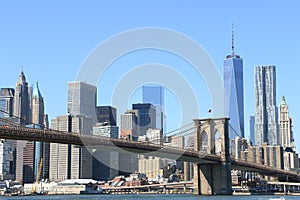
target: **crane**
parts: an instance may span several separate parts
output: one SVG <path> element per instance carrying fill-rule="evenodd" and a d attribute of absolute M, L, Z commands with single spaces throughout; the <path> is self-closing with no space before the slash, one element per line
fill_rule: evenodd
<path fill-rule="evenodd" d="M 38 172 L 36 178 L 35 184 L 33 186 L 31 190 L 31 193 L 36 193 L 36 189 L 38 184 L 40 180 L 41 173 L 43 164 L 43 158 L 41 158 L 39 165 Z"/>

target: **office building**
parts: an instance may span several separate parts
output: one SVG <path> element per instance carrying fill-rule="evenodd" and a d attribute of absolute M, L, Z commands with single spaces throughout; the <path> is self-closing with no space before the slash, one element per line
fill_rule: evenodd
<path fill-rule="evenodd" d="M 32 122 L 33 124 L 37 124 L 43 127 L 44 125 L 44 100 L 39 89 L 39 86 L 37 81 L 35 89 L 33 91 L 31 105 L 32 103 Z"/>
<path fill-rule="evenodd" d="M 110 125 L 101 123 L 97 123 L 93 128 L 93 135 L 101 136 L 103 137 L 116 138 L 120 138 L 118 137 L 119 135 L 119 127 L 117 126 Z"/>
<path fill-rule="evenodd" d="M 279 106 L 279 117 L 280 135 L 281 145 L 283 148 L 290 147 L 291 147 L 292 137 L 292 126 L 291 122 L 292 122 L 291 118 L 289 116 L 288 104 L 287 104 L 284 96 L 283 95 L 282 100 Z"/>
<path fill-rule="evenodd" d="M 16 83 L 16 86 L 14 98 L 14 106 L 13 110 L 14 112 L 14 116 L 15 116 L 19 119 L 20 123 L 20 124 L 25 125 L 30 123 L 31 122 L 30 118 L 31 114 L 31 98 L 30 93 L 31 95 L 32 88 L 28 87 L 28 82 L 27 84 L 25 76 L 23 72 L 22 70 L 20 74 Z"/>
<path fill-rule="evenodd" d="M 93 124 L 95 124 L 97 120 L 96 117 L 96 111 L 95 113 L 96 106 L 97 90 L 96 86 L 91 85 L 83 82 L 76 81 L 74 82 L 69 82 L 68 85 L 68 110 L 67 112 L 72 115 L 83 115 L 93 120 Z"/>
<path fill-rule="evenodd" d="M 224 78 L 225 100 L 225 115 L 230 118 L 229 138 L 233 139 L 237 136 L 244 137 L 244 97 L 243 74 L 243 61 L 240 56 L 235 54 L 234 50 L 233 33 L 232 35 L 232 50 L 231 55 L 227 55 L 224 61 Z"/>
<path fill-rule="evenodd" d="M 151 156 L 139 155 L 138 164 L 138 172 L 146 174 L 147 178 L 150 179 L 155 179 L 158 177 L 163 176 L 164 172 L 169 163 L 169 159 Z M 162 133 L 160 129 L 150 129 L 152 128 L 148 129 L 147 134 L 143 136 L 139 136 L 139 141 L 145 142 L 149 142 L 155 144 L 162 144 Z"/>
<path fill-rule="evenodd" d="M 141 104 L 133 104 L 132 106 L 132 110 L 137 110 L 138 112 L 137 122 L 138 128 L 138 134 L 139 136 L 146 135 L 148 129 L 151 128 L 155 129 L 156 127 L 156 112 L 155 107 L 151 104 L 147 103 L 143 103 Z"/>
<path fill-rule="evenodd" d="M 97 106 L 96 109 L 97 122 L 100 123 L 106 123 L 112 126 L 116 126 L 117 112 L 116 108 L 109 106 Z"/>
<path fill-rule="evenodd" d="M 164 89 L 162 86 L 156 85 L 146 85 L 142 87 L 142 97 L 143 103 L 149 103 L 155 106 L 156 112 L 156 128 L 161 130 L 162 134 L 163 133 L 165 128 L 166 118 L 164 111 Z"/>
<path fill-rule="evenodd" d="M 32 183 L 34 180 L 34 168 L 35 170 L 34 161 L 34 142 L 32 141 L 16 141 L 16 181 L 23 183 Z M 30 125 L 27 126 L 31 127 Z"/>
<path fill-rule="evenodd" d="M 138 140 L 139 135 L 138 122 L 139 114 L 139 110 L 129 110 L 122 114 L 121 117 L 121 125 L 120 138 L 123 139 L 130 140 L 134 140 L 134 141 Z M 134 172 L 137 172 L 138 168 L 138 155 L 133 153 L 124 151 L 119 153 L 119 175 L 130 176 L 128 175 Z"/>
<path fill-rule="evenodd" d="M 276 101 L 276 71 L 275 66 L 257 66 L 255 69 L 255 145 L 260 145 L 264 143 L 274 146 L 280 144 L 279 130 L 278 121 L 278 115 Z"/>
<path fill-rule="evenodd" d="M 49 177 L 50 181 L 62 181 L 68 179 L 92 178 L 92 158 L 90 154 L 87 149 L 83 148 L 79 148 L 74 145 L 65 144 L 51 143 L 50 146 L 50 162 Z M 80 133 L 90 133 L 92 125 L 92 120 L 84 116 L 80 116 L 64 115 L 51 120 L 51 128 L 55 130 L 62 131 Z"/>
<path fill-rule="evenodd" d="M 13 107 L 14 93 L 14 89 L 12 88 L 1 88 L 0 91 L 0 117 L 3 118 L 11 117 L 13 114 Z"/>
<path fill-rule="evenodd" d="M 34 142 L 30 141 L 15 141 L 16 151 L 16 181 L 23 183 L 28 183 L 33 182 L 34 178 Z M 14 99 L 14 115 L 18 120 L 21 125 L 27 125 L 31 123 L 31 107 L 32 87 L 29 87 L 24 74 L 22 70 L 18 78 L 16 85 Z"/>
<path fill-rule="evenodd" d="M 125 139 L 133 140 L 137 140 L 138 136 L 138 117 L 139 113 L 138 110 L 129 110 L 122 114 L 121 117 L 121 125 L 120 138 Z"/>
<path fill-rule="evenodd" d="M 119 153 L 111 150 L 103 149 L 102 147 L 98 147 L 101 149 L 96 148 L 93 152 L 93 174 L 92 178 L 95 180 L 111 180 L 115 177 L 119 175 Z M 103 125 L 103 123 L 98 123 L 93 128 L 93 135 L 95 135 L 103 137 L 116 138 L 117 140 L 118 136 L 119 129 L 117 126 L 113 126 L 106 124 Z"/>
<path fill-rule="evenodd" d="M 46 115 L 45 117 L 44 108 L 44 99 L 40 91 L 39 87 L 38 82 L 37 82 L 32 94 L 32 98 L 31 102 L 32 106 L 32 114 L 31 116 L 32 120 L 32 124 L 37 125 L 39 126 L 37 127 L 41 129 L 49 127 L 48 126 L 48 120 Z M 43 166 L 41 175 L 40 179 L 48 179 L 49 177 L 49 165 L 50 143 L 44 142 L 35 142 L 35 156 L 34 154 L 35 160 L 35 165 L 34 163 L 35 168 L 34 172 L 35 176 L 35 180 L 38 173 L 38 169 L 40 161 L 43 157 Z"/>

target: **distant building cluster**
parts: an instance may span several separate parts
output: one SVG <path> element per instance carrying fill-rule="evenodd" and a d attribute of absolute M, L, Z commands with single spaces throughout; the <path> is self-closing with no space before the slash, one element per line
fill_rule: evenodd
<path fill-rule="evenodd" d="M 28 127 L 41 129 L 48 128 L 59 131 L 82 134 L 89 134 L 102 137 L 119 138 L 128 140 L 141 141 L 141 140 L 158 144 L 163 144 L 163 131 L 165 116 L 163 111 L 164 101 L 164 89 L 160 86 L 143 86 L 143 103 L 139 103 L 133 104 L 131 109 L 120 115 L 120 130 L 117 124 L 117 109 L 111 106 L 97 106 L 97 87 L 90 84 L 78 81 L 68 83 L 68 91 L 67 114 L 58 116 L 50 120 L 50 128 L 48 124 L 48 115 L 44 113 L 44 100 L 37 82 L 35 87 L 29 87 L 23 71 L 20 74 L 16 84 L 16 88 L 1 88 L 0 93 L 0 118 L 6 118 L 15 123 Z M 155 162 L 157 163 L 154 171 L 152 171 L 152 178 L 162 177 L 170 172 L 170 166 L 176 165 L 176 161 L 171 161 L 166 159 L 145 157 L 127 152 L 115 152 L 111 150 L 98 147 L 92 149 L 80 148 L 75 145 L 55 143 L 24 141 L 3 140 L 0 144 L 0 167 L 0 180 L 15 180 L 23 184 L 28 183 L 33 183 L 37 178 L 40 161 L 42 161 L 42 171 L 40 179 L 60 182 L 69 179 L 80 179 L 111 180 L 115 177 L 120 175 L 129 176 L 131 173 L 140 171 L 149 175 L 149 171 Z"/>
<path fill-rule="evenodd" d="M 160 145 L 168 145 L 178 148 L 193 149 L 194 139 L 188 139 L 181 135 L 177 135 L 170 137 L 165 136 L 166 117 L 164 111 L 164 87 L 155 85 L 145 85 L 142 89 L 142 102 L 132 104 L 131 108 L 122 113 L 117 115 L 117 109 L 109 105 L 97 105 L 97 87 L 84 82 L 76 81 L 68 82 L 68 91 L 67 114 L 63 114 L 50 120 L 51 124 L 49 128 L 48 116 L 45 112 L 44 99 L 37 83 L 34 87 L 28 86 L 23 70 L 17 80 L 15 88 L 0 88 L 0 117 L 9 119 L 13 123 L 33 128 L 44 129 L 50 128 L 54 130 L 70 133 L 86 134 L 119 139 L 138 141 Z M 181 176 L 186 180 L 191 180 L 193 176 L 193 165 L 189 163 L 146 155 L 140 155 L 124 151 L 118 152 L 100 147 L 79 147 L 75 145 L 28 141 L 1 140 L 0 147 L 0 180 L 15 180 L 21 183 L 32 183 L 38 178 L 58 182 L 64 181 L 68 179 L 80 179 L 111 180 L 119 175 L 128 176 L 133 172 L 144 173 L 149 179 L 156 180 L 174 174 Z M 232 158 L 260 164 L 282 169 L 298 171 L 299 167 L 299 158 L 294 141 L 292 127 L 292 119 L 289 113 L 288 105 L 284 96 L 278 107 L 276 100 L 276 67 L 272 65 L 255 67 L 254 74 L 255 111 L 254 116 L 250 116 L 249 139 L 245 139 L 244 114 L 244 104 L 243 59 L 234 52 L 234 43 L 232 43 L 232 52 L 224 61 L 225 116 L 230 118 L 229 125 L 230 149 Z M 216 136 L 217 140 L 214 149 L 215 153 L 221 153 L 221 139 Z M 39 163 L 42 163 L 42 171 L 39 178 Z M 120 116 L 120 124 L 116 124 L 118 116 Z M 207 148 L 208 140 L 202 147 Z"/>
<path fill-rule="evenodd" d="M 277 168 L 291 170 L 299 171 L 299 158 L 296 149 L 293 137 L 292 124 L 292 119 L 289 115 L 288 107 L 284 95 L 278 109 L 276 101 L 276 68 L 274 65 L 260 66 L 255 66 L 254 73 L 255 78 L 254 82 L 255 106 L 255 116 L 250 116 L 249 125 L 249 140 L 245 140 L 244 127 L 244 115 L 243 72 L 243 61 L 240 56 L 234 53 L 234 42 L 232 42 L 232 53 L 225 58 L 224 65 L 224 77 L 225 99 L 225 115 L 230 118 L 229 125 L 229 135 L 231 142 L 231 154 L 233 158 L 261 164 Z"/>

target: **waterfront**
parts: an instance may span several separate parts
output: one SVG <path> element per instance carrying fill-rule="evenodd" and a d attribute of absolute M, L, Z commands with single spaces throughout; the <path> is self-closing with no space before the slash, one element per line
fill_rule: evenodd
<path fill-rule="evenodd" d="M 85 199 L 90 200 L 137 200 L 145 199 L 158 200 L 197 200 L 201 199 L 218 200 L 224 199 L 245 200 L 262 200 L 276 198 L 276 199 L 280 199 L 280 197 L 284 197 L 284 199 L 292 199 L 290 200 L 296 199 L 294 200 L 299 199 L 299 196 L 273 196 L 263 195 L 241 196 L 197 196 L 193 195 L 175 194 L 161 195 L 145 194 L 139 195 L 64 195 L 42 196 L 22 196 L 4 197 L 0 197 L 0 199 L 11 199 L 9 200 L 20 199 L 24 200 L 28 199 L 41 200 L 47 199 L 54 200 L 66 200 L 70 199 L 77 200 L 81 200 Z"/>

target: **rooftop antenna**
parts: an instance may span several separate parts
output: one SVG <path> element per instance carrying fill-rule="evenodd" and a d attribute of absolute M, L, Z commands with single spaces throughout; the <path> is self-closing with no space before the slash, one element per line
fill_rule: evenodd
<path fill-rule="evenodd" d="M 232 57 L 234 57 L 234 23 L 232 23 Z"/>

